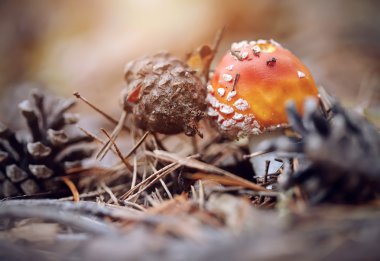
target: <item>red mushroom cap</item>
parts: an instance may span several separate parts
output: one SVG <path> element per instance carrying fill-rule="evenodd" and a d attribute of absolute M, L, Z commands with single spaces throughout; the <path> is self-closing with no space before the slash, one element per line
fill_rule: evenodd
<path fill-rule="evenodd" d="M 301 113 L 304 100 L 308 97 L 318 97 L 318 90 L 311 74 L 301 61 L 289 51 L 274 41 L 259 40 L 250 42 L 244 41 L 232 44 L 230 52 L 225 55 L 217 66 L 213 77 L 208 87 L 208 94 L 207 99 L 209 104 L 208 115 L 215 119 L 220 130 L 230 137 L 238 137 L 261 133 L 268 130 L 272 130 L 287 124 L 287 120 L 285 108 L 286 103 L 291 100 L 295 102 L 297 108 Z"/>

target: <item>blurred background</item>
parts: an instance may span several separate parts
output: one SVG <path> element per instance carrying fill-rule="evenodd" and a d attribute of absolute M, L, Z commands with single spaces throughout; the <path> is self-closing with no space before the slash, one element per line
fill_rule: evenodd
<path fill-rule="evenodd" d="M 5 120 L 18 112 L 16 102 L 27 97 L 27 89 L 36 84 L 41 85 L 65 97 L 70 97 L 74 91 L 78 91 L 84 96 L 115 116 L 120 114 L 119 93 L 123 86 L 123 69 L 126 62 L 135 58 L 163 50 L 167 50 L 182 58 L 202 43 L 211 43 L 218 29 L 225 26 L 226 30 L 218 54 L 218 58 L 227 50 L 233 41 L 263 39 L 272 38 L 281 43 L 302 59 L 312 72 L 317 82 L 338 97 L 347 105 L 351 106 L 359 104 L 369 109 L 366 111 L 375 119 L 379 113 L 380 87 L 380 1 L 361 0 L 309 1 L 294 0 L 286 1 L 268 0 L 264 1 L 244 0 L 223 1 L 213 0 L 185 0 L 181 1 L 169 0 L 149 0 L 129 1 L 123 0 L 103 1 L 99 0 L 35 1 L 23 1 L 1 0 L 0 8 L 0 119 Z M 81 103 L 79 109 L 90 121 L 92 117 L 98 117 Z"/>

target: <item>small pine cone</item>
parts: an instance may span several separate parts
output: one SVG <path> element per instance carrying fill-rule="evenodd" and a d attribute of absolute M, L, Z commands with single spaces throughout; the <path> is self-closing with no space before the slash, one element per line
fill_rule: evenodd
<path fill-rule="evenodd" d="M 137 125 L 142 129 L 165 134 L 175 134 L 183 132 L 187 135 L 191 136 L 198 133 L 197 124 L 200 119 L 204 116 L 206 92 L 201 80 L 195 74 L 187 65 L 178 59 L 167 53 L 159 53 L 151 57 L 145 57 L 128 63 L 125 70 L 125 78 L 127 85 L 123 92 L 122 101 L 125 110 L 132 111 L 135 117 Z"/>
<path fill-rule="evenodd" d="M 0 121 L 0 198 L 43 193 L 67 191 L 58 177 L 65 175 L 68 167 L 88 157 L 92 154 L 93 150 L 87 147 L 80 146 L 75 147 L 75 145 L 85 142 L 89 142 L 93 139 L 87 136 L 70 136 L 66 127 L 77 122 L 77 116 L 65 112 L 75 104 L 73 100 L 54 99 L 38 91 L 33 90 L 29 99 L 22 101 L 19 105 L 21 112 L 27 123 L 29 135 L 23 135 L 26 131 L 20 130 L 16 133 L 8 128 Z"/>
<path fill-rule="evenodd" d="M 336 101 L 332 105 L 332 118 L 328 120 L 319 112 L 317 106 L 311 102 L 307 102 L 304 109 L 305 115 L 301 118 L 293 104 L 288 107 L 288 117 L 293 129 L 303 137 L 300 141 L 295 142 L 288 138 L 281 138 L 261 143 L 261 150 L 275 150 L 285 152 L 295 152 L 303 154 L 308 163 L 296 171 L 282 177 L 282 188 L 288 189 L 298 185 L 311 204 L 324 203 L 362 203 L 380 197 L 380 136 L 378 130 L 364 118 L 359 115 L 344 109 Z"/>

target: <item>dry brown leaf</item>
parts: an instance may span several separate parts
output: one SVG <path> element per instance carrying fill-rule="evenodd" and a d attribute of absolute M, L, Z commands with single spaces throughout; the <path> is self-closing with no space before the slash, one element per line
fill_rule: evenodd
<path fill-rule="evenodd" d="M 187 60 L 187 64 L 201 76 L 205 76 L 205 73 L 208 72 L 211 62 L 215 54 L 214 51 L 210 45 L 203 45 L 199 47 L 189 56 Z"/>

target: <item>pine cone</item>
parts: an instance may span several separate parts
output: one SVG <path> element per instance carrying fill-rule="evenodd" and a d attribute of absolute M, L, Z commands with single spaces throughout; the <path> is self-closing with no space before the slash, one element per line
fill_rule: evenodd
<path fill-rule="evenodd" d="M 380 135 L 376 128 L 365 119 L 357 114 L 347 111 L 336 102 L 332 106 L 332 117 L 329 121 L 319 112 L 314 103 L 305 103 L 305 114 L 302 119 L 293 105 L 288 108 L 288 118 L 294 130 L 303 136 L 299 143 L 287 138 L 281 138 L 263 143 L 260 149 L 303 153 L 309 163 L 295 172 L 284 176 L 282 187 L 288 189 L 296 185 L 300 186 L 303 192 L 312 204 L 325 202 L 338 203 L 359 203 L 374 199 L 379 196 L 380 188 Z"/>
<path fill-rule="evenodd" d="M 197 127 L 197 123 L 204 115 L 204 111 L 206 107 L 206 90 L 201 81 L 187 65 L 178 59 L 167 53 L 159 53 L 151 57 L 145 57 L 128 63 L 125 70 L 125 79 L 128 87 L 123 91 L 123 105 L 125 110 L 132 110 L 136 120 L 137 125 L 142 129 L 165 134 L 175 134 L 183 132 L 187 135 L 192 135 L 199 134 Z"/>
<path fill-rule="evenodd" d="M 39 91 L 33 90 L 29 99 L 18 104 L 22 114 L 26 121 L 30 135 L 22 136 L 23 130 L 18 131 L 17 133 L 7 128 L 4 124 L 0 122 L 0 197 L 10 197 L 22 195 L 31 195 L 39 193 L 55 191 L 63 185 L 57 177 L 65 175 L 67 167 L 90 156 L 94 150 L 84 147 L 75 147 L 74 145 L 83 142 L 89 142 L 93 139 L 87 136 L 82 136 L 68 137 L 65 126 L 77 123 L 77 116 L 65 112 L 75 104 L 73 100 L 54 99 L 46 96 Z"/>

